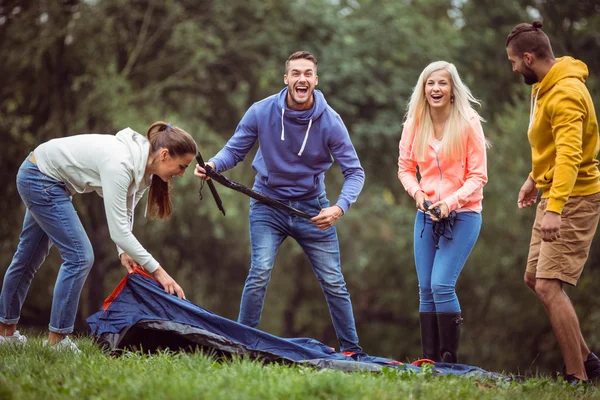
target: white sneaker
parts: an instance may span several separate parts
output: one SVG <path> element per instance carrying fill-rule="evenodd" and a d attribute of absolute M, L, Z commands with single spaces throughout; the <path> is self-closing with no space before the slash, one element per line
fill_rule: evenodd
<path fill-rule="evenodd" d="M 11 336 L 0 336 L 0 346 L 9 345 L 18 346 L 22 346 L 26 344 L 27 343 L 27 339 L 25 336 L 20 334 L 19 331 L 15 331 L 13 335 Z"/>
<path fill-rule="evenodd" d="M 67 336 L 59 342 L 54 345 L 50 346 L 48 345 L 48 341 L 46 340 L 43 341 L 43 345 L 48 347 L 53 350 L 60 351 L 71 351 L 75 354 L 79 354 L 82 352 L 81 351 L 74 342 L 70 340 L 71 339 Z"/>

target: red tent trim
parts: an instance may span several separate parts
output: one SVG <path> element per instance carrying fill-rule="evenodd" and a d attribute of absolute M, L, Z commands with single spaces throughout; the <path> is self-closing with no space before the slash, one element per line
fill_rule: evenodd
<path fill-rule="evenodd" d="M 117 296 L 118 296 L 125 286 L 128 278 L 130 274 L 127 274 L 122 280 L 119 284 L 114 290 L 109 297 L 106 298 L 104 302 L 103 309 L 105 311 L 107 310 Z M 140 267 L 136 266 L 131 274 L 140 274 L 150 279 L 154 279 L 150 274 Z"/>

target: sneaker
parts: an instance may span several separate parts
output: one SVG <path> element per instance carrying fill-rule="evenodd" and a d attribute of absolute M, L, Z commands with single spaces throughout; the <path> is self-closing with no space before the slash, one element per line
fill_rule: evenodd
<path fill-rule="evenodd" d="M 82 352 L 81 351 L 74 342 L 70 340 L 71 339 L 67 336 L 59 342 L 52 346 L 48 345 L 48 341 L 46 340 L 43 341 L 43 345 L 48 347 L 53 350 L 60 351 L 70 351 L 74 353 L 75 354 L 79 354 Z"/>
<path fill-rule="evenodd" d="M 590 352 L 587 358 L 584 362 L 584 366 L 589 380 L 596 380 L 596 379 L 600 380 L 600 359 L 592 352 Z M 564 364 L 562 370 L 562 375 L 566 377 L 566 367 Z"/>
<path fill-rule="evenodd" d="M 589 380 L 593 380 L 600 379 L 600 359 L 591 351 L 584 364 L 587 376 Z"/>
<path fill-rule="evenodd" d="M 582 380 L 576 377 L 572 374 L 568 374 L 570 375 L 565 375 L 563 376 L 563 380 L 569 384 L 574 387 L 577 387 L 581 385 L 586 385 L 591 384 L 591 382 L 588 378 L 588 380 Z"/>
<path fill-rule="evenodd" d="M 15 331 L 13 335 L 11 336 L 0 336 L 0 346 L 7 345 L 22 346 L 26 344 L 27 342 L 27 338 L 23 335 L 20 334 L 19 331 Z"/>

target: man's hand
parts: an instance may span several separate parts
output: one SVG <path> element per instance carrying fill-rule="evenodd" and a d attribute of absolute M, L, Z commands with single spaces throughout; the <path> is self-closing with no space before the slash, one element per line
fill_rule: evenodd
<path fill-rule="evenodd" d="M 206 170 L 198 164 L 197 164 L 195 169 L 194 171 L 194 175 L 198 177 L 202 180 L 206 181 L 211 180 L 209 179 L 211 178 L 206 175 Z M 212 162 L 208 162 L 204 164 L 210 166 L 214 170 L 216 165 Z"/>
<path fill-rule="evenodd" d="M 428 211 L 424 208 L 424 202 L 429 199 L 428 198 L 427 196 L 422 190 L 418 190 L 415 194 L 416 208 L 424 212 Z"/>
<path fill-rule="evenodd" d="M 338 206 L 334 206 L 322 209 L 319 214 L 310 220 L 321 230 L 325 230 L 333 226 L 337 219 L 339 219 L 343 214 L 342 209 Z"/>
<path fill-rule="evenodd" d="M 551 242 L 555 241 L 561 237 L 560 232 L 561 219 L 561 215 L 557 213 L 549 211 L 546 211 L 542 220 L 541 224 L 541 228 L 542 240 L 546 242 Z"/>
<path fill-rule="evenodd" d="M 120 258 L 121 264 L 127 269 L 128 273 L 133 273 L 134 267 L 139 267 L 139 264 L 133 259 L 128 255 L 125 253 L 121 253 Z"/>
<path fill-rule="evenodd" d="M 433 212 L 428 212 L 432 220 L 436 222 L 440 221 L 440 219 L 447 218 L 449 214 L 449 209 L 447 205 L 444 201 L 438 201 L 430 206 L 428 210 L 432 210 L 437 207 L 440 209 L 440 218 L 438 219 Z"/>
<path fill-rule="evenodd" d="M 153 277 L 162 285 L 165 291 L 171 294 L 175 294 L 181 299 L 185 299 L 185 295 L 183 290 L 169 274 L 160 266 L 152 273 Z"/>
<path fill-rule="evenodd" d="M 538 190 L 531 176 L 530 175 L 522 186 L 519 192 L 518 197 L 518 204 L 519 210 L 533 205 L 537 200 Z"/>

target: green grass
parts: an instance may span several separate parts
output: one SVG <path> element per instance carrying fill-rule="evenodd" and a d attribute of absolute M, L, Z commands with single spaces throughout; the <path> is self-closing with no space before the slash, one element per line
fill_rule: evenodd
<path fill-rule="evenodd" d="M 24 348 L 0 347 L 0 399 L 154 399 L 392 399 L 499 399 L 561 399 L 600 398 L 600 387 L 573 388 L 562 382 L 554 382 L 547 378 L 529 379 L 521 383 L 446 376 L 432 376 L 431 368 L 424 368 L 419 374 L 387 368 L 381 373 L 348 373 L 297 366 L 287 366 L 240 359 L 220 361 L 202 354 L 164 352 L 153 355 L 126 353 L 116 358 L 103 353 L 88 337 L 76 340 L 83 353 L 79 355 L 65 352 L 57 352 L 42 346 L 42 337 L 32 337 Z"/>

